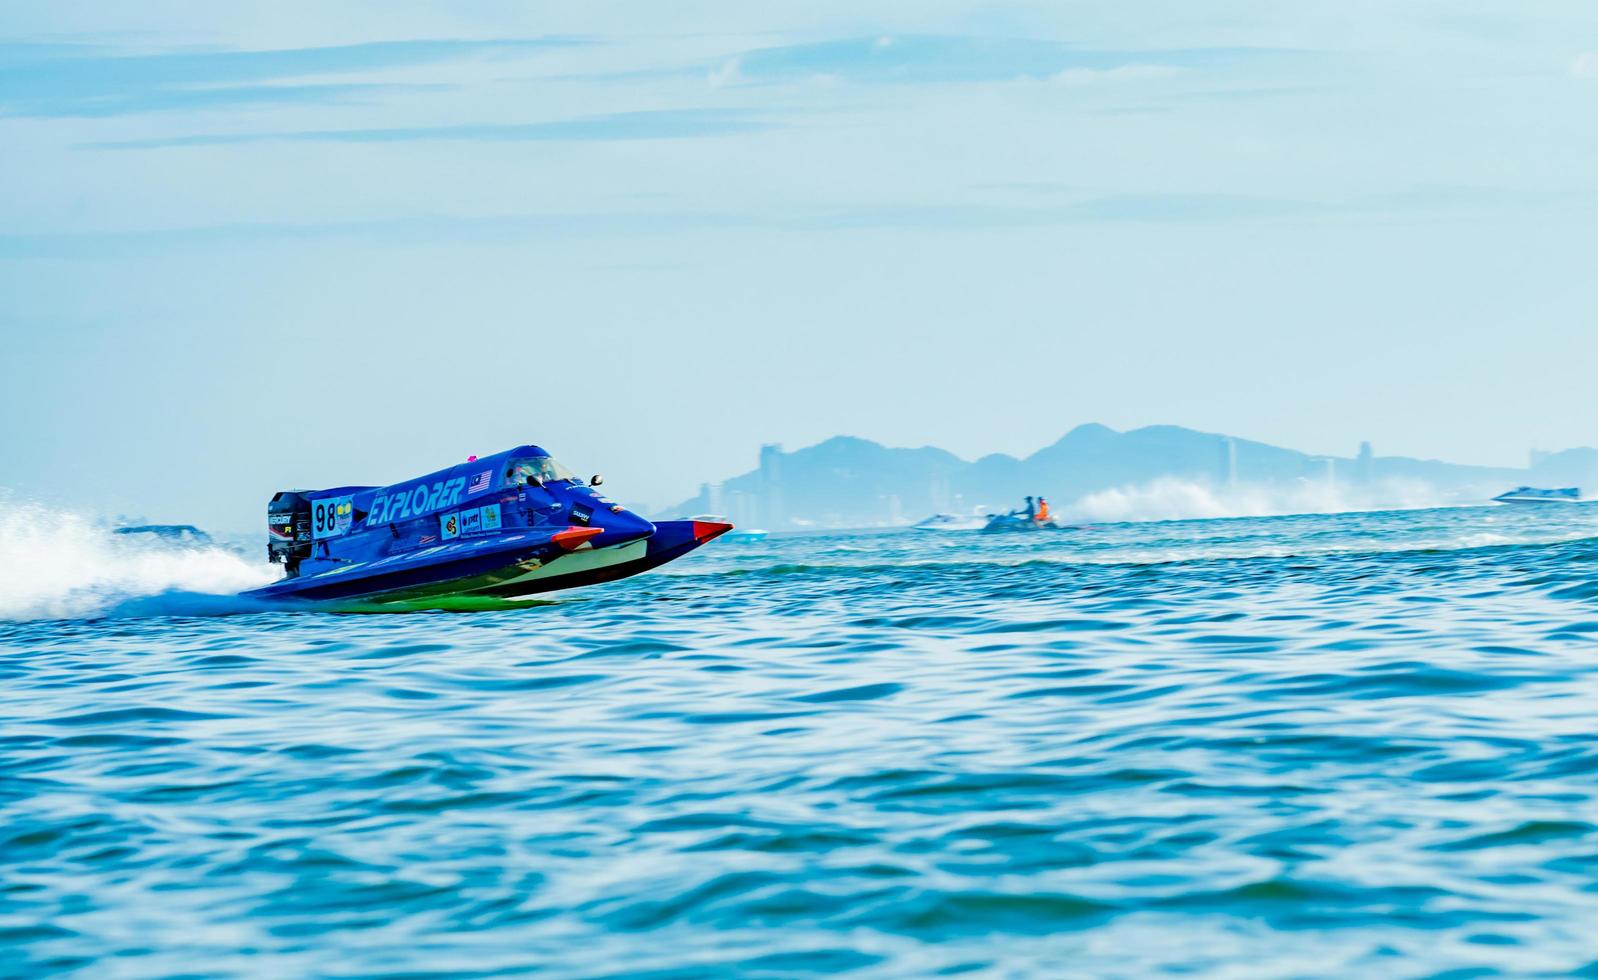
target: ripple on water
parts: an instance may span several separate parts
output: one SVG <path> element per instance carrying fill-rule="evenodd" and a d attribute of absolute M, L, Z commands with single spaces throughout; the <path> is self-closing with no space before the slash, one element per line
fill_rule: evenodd
<path fill-rule="evenodd" d="M 1043 542 L 875 533 L 774 538 L 755 550 L 715 545 L 662 573 L 593 588 L 558 603 L 468 614 L 364 617 L 283 613 L 0 624 L 0 972 L 269 975 L 542 972 L 552 975 L 1121 975 L 1198 972 L 1274 975 L 1569 975 L 1592 970 L 1587 930 L 1598 851 L 1598 744 L 1588 708 L 1598 690 L 1591 546 L 1545 515 L 1464 510 L 1104 527 Z"/>

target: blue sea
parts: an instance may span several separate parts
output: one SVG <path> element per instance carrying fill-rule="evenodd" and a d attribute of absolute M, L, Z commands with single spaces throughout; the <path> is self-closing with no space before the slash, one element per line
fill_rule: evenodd
<path fill-rule="evenodd" d="M 123 553 L 78 527 L 73 547 L 98 549 L 89 585 L 50 562 L 13 579 L 0 634 L 0 974 L 97 977 L 212 976 L 888 977 L 1160 975 L 1424 977 L 1598 975 L 1598 508 L 1457 509 L 1107 525 L 1009 538 L 896 530 L 721 541 L 657 573 L 500 612 L 351 615 L 248 611 L 218 595 L 267 572 L 229 553 Z"/>

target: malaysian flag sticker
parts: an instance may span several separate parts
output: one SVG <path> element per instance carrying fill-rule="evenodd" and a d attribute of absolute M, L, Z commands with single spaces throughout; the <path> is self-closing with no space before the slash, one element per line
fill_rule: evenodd
<path fill-rule="evenodd" d="M 474 495 L 485 491 L 489 489 L 492 475 L 492 470 L 485 470 L 474 476 L 467 489 L 467 495 Z"/>

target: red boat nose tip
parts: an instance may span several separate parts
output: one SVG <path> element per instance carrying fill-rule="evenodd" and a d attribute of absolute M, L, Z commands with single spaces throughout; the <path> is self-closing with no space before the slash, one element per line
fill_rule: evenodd
<path fill-rule="evenodd" d="M 702 544 L 711 540 L 733 529 L 734 525 L 728 522 L 693 520 L 693 536 L 696 542 Z"/>
<path fill-rule="evenodd" d="M 551 537 L 551 541 L 556 544 L 564 551 L 572 551 L 602 533 L 604 529 L 600 527 L 583 527 L 571 526 L 564 530 L 554 533 Z"/>

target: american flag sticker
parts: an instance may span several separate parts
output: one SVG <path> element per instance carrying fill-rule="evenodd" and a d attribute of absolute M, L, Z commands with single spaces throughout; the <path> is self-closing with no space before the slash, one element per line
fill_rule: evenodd
<path fill-rule="evenodd" d="M 467 494 L 472 495 L 483 492 L 489 489 L 491 481 L 492 470 L 484 470 L 475 476 L 470 483 L 467 489 Z"/>

